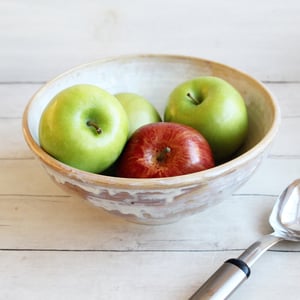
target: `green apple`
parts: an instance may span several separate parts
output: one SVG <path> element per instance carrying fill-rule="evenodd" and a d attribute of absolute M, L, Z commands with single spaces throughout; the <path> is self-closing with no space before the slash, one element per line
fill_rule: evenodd
<path fill-rule="evenodd" d="M 39 140 L 42 148 L 51 155 L 62 162 L 71 166 L 88 172 L 99 173 L 107 168 L 116 161 L 123 149 L 127 140 L 128 134 L 128 121 L 126 113 L 122 106 L 114 96 L 98 87 L 90 84 L 78 84 L 65 89 L 58 93 L 49 103 L 42 114 L 39 127 Z"/>
<path fill-rule="evenodd" d="M 129 123 L 129 138 L 135 130 L 142 126 L 151 123 L 161 122 L 161 118 L 159 114 L 153 105 L 143 97 L 134 93 L 119 93 L 114 96 L 119 100 L 127 114 Z"/>
<path fill-rule="evenodd" d="M 184 82 L 176 87 L 170 94 L 164 114 L 164 121 L 181 123 L 192 127 L 198 130 L 208 141 L 212 149 L 216 162 L 222 162 L 230 158 L 233 153 L 237 151 L 244 141 L 247 135 L 248 125 L 248 118 L 246 105 L 244 100 L 238 91 L 233 86 L 223 79 L 213 76 L 202 76 Z"/>

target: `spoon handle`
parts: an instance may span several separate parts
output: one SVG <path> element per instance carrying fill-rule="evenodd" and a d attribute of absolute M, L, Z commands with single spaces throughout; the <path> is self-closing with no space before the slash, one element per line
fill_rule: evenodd
<path fill-rule="evenodd" d="M 230 259 L 225 262 L 188 300 L 214 300 L 227 299 L 238 287 L 243 282 L 250 276 L 250 268 L 257 259 L 267 250 L 278 242 L 283 239 L 272 234 L 263 237 L 258 241 L 254 243 L 248 248 L 237 258 Z"/>
<path fill-rule="evenodd" d="M 250 268 L 242 261 L 238 259 L 229 259 L 201 286 L 189 300 L 209 300 L 207 299 L 216 300 L 227 299 L 228 296 L 245 280 L 249 277 L 250 273 Z"/>
<path fill-rule="evenodd" d="M 283 238 L 277 236 L 273 233 L 271 234 L 263 236 L 260 240 L 259 240 L 254 243 L 245 250 L 238 258 L 238 259 L 242 260 L 250 267 L 261 257 L 263 253 L 264 253 L 270 248 L 279 242 L 283 240 Z"/>

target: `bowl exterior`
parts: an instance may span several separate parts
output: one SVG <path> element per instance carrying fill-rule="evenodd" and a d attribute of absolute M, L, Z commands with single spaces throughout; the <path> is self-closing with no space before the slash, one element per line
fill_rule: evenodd
<path fill-rule="evenodd" d="M 117 186 L 116 184 L 110 185 L 106 183 L 93 183 L 66 175 L 41 162 L 49 176 L 63 189 L 69 193 L 72 193 L 86 200 L 95 207 L 101 208 L 113 214 L 124 218 L 129 221 L 144 224 L 160 224 L 171 223 L 187 216 L 193 215 L 210 207 L 217 204 L 235 191 L 240 186 L 249 179 L 263 158 L 263 152 L 258 157 L 245 161 L 243 165 L 238 168 L 234 168 L 225 173 L 216 174 L 213 176 L 199 178 L 195 177 L 194 181 L 182 184 L 180 180 L 170 186 L 166 186 L 157 182 L 150 188 L 136 187 L 130 184 Z"/>
<path fill-rule="evenodd" d="M 55 78 L 42 87 L 32 98 L 25 110 L 23 117 L 23 131 L 26 142 L 52 179 L 64 189 L 79 196 L 95 206 L 131 221 L 146 224 L 160 224 L 173 222 L 185 216 L 194 214 L 218 203 L 248 180 L 267 153 L 278 129 L 279 123 L 279 109 L 273 97 L 263 85 L 246 74 L 224 65 L 201 59 L 181 56 L 155 55 L 140 55 L 99 61 L 75 68 Z M 88 173 L 72 168 L 59 162 L 43 151 L 39 144 L 38 135 L 38 129 L 40 117 L 47 104 L 58 91 L 77 83 L 83 83 L 96 84 L 112 93 L 127 92 L 134 92 L 145 96 L 162 113 L 169 93 L 178 84 L 186 80 L 203 75 L 219 76 L 234 85 L 244 97 L 248 109 L 250 125 L 248 138 L 239 156 L 228 162 L 208 170 L 187 175 L 156 179 L 126 179 Z"/>

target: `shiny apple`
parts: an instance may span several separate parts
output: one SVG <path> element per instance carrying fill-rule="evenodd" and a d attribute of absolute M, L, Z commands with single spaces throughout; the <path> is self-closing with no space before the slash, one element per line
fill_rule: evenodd
<path fill-rule="evenodd" d="M 119 156 L 127 140 L 128 134 L 128 121 L 127 116 L 122 106 L 114 96 L 100 88 L 96 86 L 88 84 L 79 84 L 67 88 L 59 92 L 49 103 L 42 114 L 39 127 L 39 140 L 43 149 L 55 158 L 68 165 L 89 172 L 98 173 L 106 169 L 113 164 Z"/>
<path fill-rule="evenodd" d="M 128 93 L 119 93 L 114 96 L 119 100 L 127 114 L 129 123 L 129 138 L 135 130 L 142 126 L 147 124 L 161 121 L 161 118 L 155 107 L 146 99 L 138 94 L 132 93 L 126 92 Z"/>
<path fill-rule="evenodd" d="M 248 120 L 246 104 L 240 93 L 230 84 L 226 81 L 218 77 L 212 76 L 202 76 L 182 83 L 173 90 L 170 95 L 165 109 L 164 116 L 165 121 L 182 123 L 190 126 L 196 129 L 206 138 L 210 145 L 214 154 L 214 157 L 217 162 L 222 162 L 229 159 L 236 152 L 246 139 L 248 130 Z"/>
<path fill-rule="evenodd" d="M 205 138 L 196 130 L 188 126 L 176 123 L 162 122 L 145 125 L 136 130 L 127 143 L 116 165 L 116 175 L 120 177 L 135 178 L 149 178 L 168 177 L 187 174 L 204 170 L 214 166 L 214 161 L 211 149 Z"/>

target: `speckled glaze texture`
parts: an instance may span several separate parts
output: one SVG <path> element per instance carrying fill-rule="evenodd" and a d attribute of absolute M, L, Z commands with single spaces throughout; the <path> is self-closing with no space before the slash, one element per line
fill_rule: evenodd
<path fill-rule="evenodd" d="M 64 189 L 85 199 L 95 207 L 99 207 L 130 221 L 146 224 L 160 224 L 173 222 L 185 216 L 191 215 L 208 208 L 224 199 L 249 179 L 268 151 L 273 140 L 278 130 L 280 119 L 279 108 L 272 94 L 259 82 L 245 73 L 224 65 L 198 58 L 167 55 L 139 55 L 114 58 L 94 62 L 77 67 L 55 78 L 43 86 L 32 98 L 26 108 L 23 117 L 23 131 L 25 139 L 30 148 L 53 180 Z M 249 131 L 247 140 L 235 158 L 223 164 L 208 170 L 186 175 L 165 178 L 143 179 L 132 179 L 112 177 L 84 172 L 61 163 L 50 156 L 41 149 L 38 138 L 38 131 L 39 121 L 43 110 L 55 94 L 65 88 L 78 83 L 84 83 L 95 84 L 111 93 L 132 92 L 139 94 L 151 101 L 158 110 L 162 113 L 169 94 L 175 86 L 186 80 L 203 75 L 219 76 L 229 82 L 238 89 L 244 98 L 247 106 L 249 119 Z"/>

